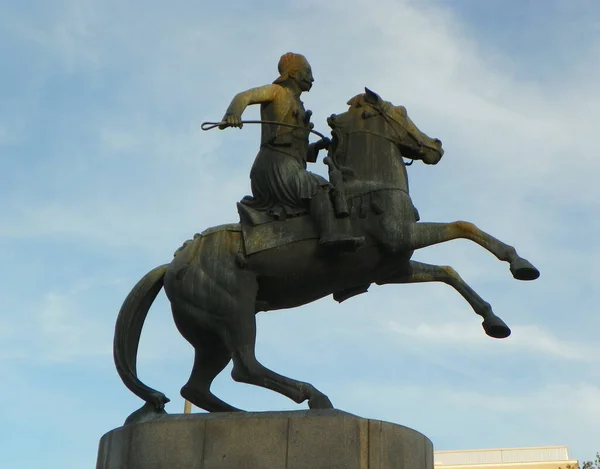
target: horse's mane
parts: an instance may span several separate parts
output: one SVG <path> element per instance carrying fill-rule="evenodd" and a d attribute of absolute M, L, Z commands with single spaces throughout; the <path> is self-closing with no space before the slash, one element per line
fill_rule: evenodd
<path fill-rule="evenodd" d="M 380 99 L 378 108 L 367 100 L 366 93 L 361 93 L 351 98 L 347 103 L 350 112 L 354 109 L 364 108 L 366 107 L 383 112 L 398 120 L 407 117 L 407 112 L 405 106 L 394 106 L 391 102 Z M 369 117 L 375 115 L 377 113 L 363 113 L 363 117 Z"/>
<path fill-rule="evenodd" d="M 347 101 L 347 105 L 352 109 L 353 108 L 358 108 L 366 106 L 368 104 L 366 101 L 365 97 L 365 93 L 361 93 L 351 98 L 351 99 Z"/>

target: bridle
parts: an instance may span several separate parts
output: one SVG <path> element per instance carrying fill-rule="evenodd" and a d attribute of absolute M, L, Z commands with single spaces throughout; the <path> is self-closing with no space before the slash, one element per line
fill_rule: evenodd
<path fill-rule="evenodd" d="M 360 129 L 349 132 L 347 134 L 358 133 L 365 133 L 377 136 L 391 142 L 400 147 L 400 143 L 403 139 L 400 133 L 394 124 L 400 126 L 406 133 L 418 146 L 417 152 L 421 155 L 424 153 L 423 148 L 427 148 L 435 151 L 439 151 L 439 149 L 429 144 L 424 144 L 417 138 L 413 134 L 409 129 L 407 129 L 403 123 L 393 118 L 379 106 L 374 104 L 368 103 L 386 122 L 396 135 L 397 140 L 383 134 L 373 131 Z M 362 117 L 364 118 L 373 117 L 367 111 L 363 111 Z M 406 166 L 410 166 L 414 163 L 415 159 L 411 159 L 409 162 L 403 161 Z"/>

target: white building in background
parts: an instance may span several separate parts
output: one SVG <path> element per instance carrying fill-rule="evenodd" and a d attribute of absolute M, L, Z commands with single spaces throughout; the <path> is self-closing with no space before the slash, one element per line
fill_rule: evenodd
<path fill-rule="evenodd" d="M 569 469 L 579 469 L 578 461 L 569 458 L 567 446 L 549 446 L 547 447 L 513 448 L 478 450 L 448 451 L 436 451 L 434 455 L 435 469 L 560 469 Z"/>

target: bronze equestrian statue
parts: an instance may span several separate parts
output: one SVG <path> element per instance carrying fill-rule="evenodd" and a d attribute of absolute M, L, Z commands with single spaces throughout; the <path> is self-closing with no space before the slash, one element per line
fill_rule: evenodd
<path fill-rule="evenodd" d="M 169 398 L 139 381 L 136 370 L 136 356 L 141 330 L 151 304 L 163 286 L 170 303 L 176 327 L 195 349 L 195 359 L 190 378 L 180 394 L 197 406 L 213 413 L 239 410 L 215 396 L 210 389 L 213 379 L 233 360 L 232 379 L 278 392 L 298 403 L 308 400 L 310 409 L 333 408 L 329 398 L 311 384 L 284 377 L 263 366 L 255 356 L 256 312 L 297 307 L 332 294 L 338 302 L 367 291 L 370 285 L 441 282 L 451 285 L 483 319 L 485 334 L 495 338 L 506 338 L 511 331 L 493 310 L 451 267 L 425 264 L 411 260 L 414 250 L 459 238 L 472 240 L 503 261 L 508 262 L 514 279 L 534 280 L 540 272 L 512 248 L 468 222 L 437 223 L 421 222 L 409 194 L 405 158 L 436 165 L 443 156 L 442 142 L 423 134 L 408 117 L 405 107 L 393 105 L 368 89 L 348 102 L 349 110 L 327 119 L 333 136 L 309 145 L 310 111 L 305 111 L 298 96 L 312 87 L 312 72 L 305 58 L 296 54 L 284 54 L 279 65 L 280 76 L 273 84 L 240 93 L 231 102 L 220 127 L 242 126 L 241 114 L 247 105 L 261 103 L 262 143 L 251 173 L 253 196 L 244 198 L 238 205 L 241 222 L 209 228 L 179 248 L 172 261 L 147 273 L 127 296 L 116 322 L 114 353 L 116 367 L 125 385 L 147 404 L 132 416 L 162 413 Z M 315 161 L 318 150 L 327 148 L 330 181 L 306 171 L 306 162 Z"/>

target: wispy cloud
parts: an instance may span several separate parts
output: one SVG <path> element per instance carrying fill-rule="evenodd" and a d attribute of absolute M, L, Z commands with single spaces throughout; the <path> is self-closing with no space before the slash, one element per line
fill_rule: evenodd
<path fill-rule="evenodd" d="M 519 332 L 504 340 L 503 348 L 507 351 L 514 353 L 533 353 L 549 357 L 580 361 L 596 361 L 600 353 L 600 348 L 558 338 L 538 325 L 531 325 L 515 324 L 512 328 Z M 429 344 L 444 347 L 458 345 L 462 347 L 476 347 L 481 349 L 479 353 L 484 353 L 495 350 L 490 346 L 490 340 L 480 331 L 473 328 L 471 323 L 452 323 L 440 324 L 420 323 L 416 325 L 407 326 L 392 320 L 389 324 L 390 330 L 404 338 L 424 344 Z"/>

